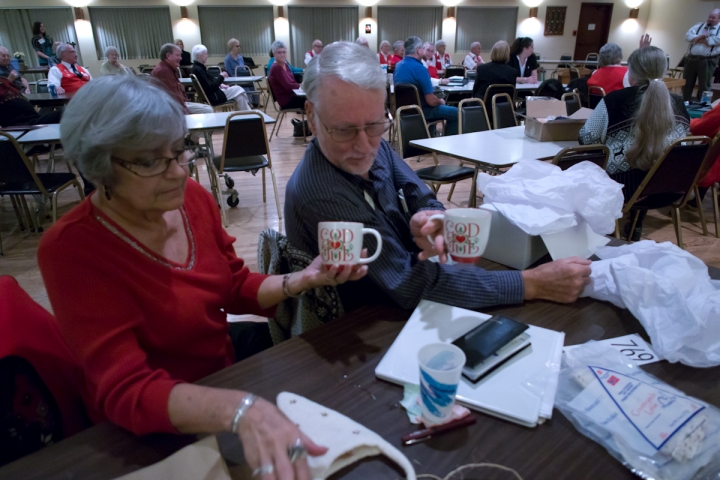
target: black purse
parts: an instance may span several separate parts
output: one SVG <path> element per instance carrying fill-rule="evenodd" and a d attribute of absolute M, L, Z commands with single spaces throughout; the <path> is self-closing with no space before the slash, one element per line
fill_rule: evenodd
<path fill-rule="evenodd" d="M 293 137 L 300 137 L 311 136 L 307 120 L 302 121 L 297 119 L 292 119 L 291 122 L 294 128 Z"/>

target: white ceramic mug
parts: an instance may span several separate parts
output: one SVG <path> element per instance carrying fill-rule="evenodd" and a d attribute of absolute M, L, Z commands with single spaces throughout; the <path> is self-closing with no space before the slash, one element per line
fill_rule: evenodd
<path fill-rule="evenodd" d="M 484 210 L 472 208 L 449 209 L 443 214 L 437 214 L 430 217 L 428 221 L 438 219 L 443 220 L 443 228 L 446 251 L 455 262 L 473 264 L 483 255 L 488 242 L 492 215 Z M 434 244 L 434 238 L 428 236 L 429 241 Z"/>
<path fill-rule="evenodd" d="M 318 227 L 318 247 L 324 265 L 344 265 L 367 264 L 377 259 L 382 250 L 382 239 L 378 231 L 368 228 L 364 228 L 362 223 L 348 222 L 319 222 Z M 365 233 L 374 235 L 377 241 L 377 247 L 375 252 L 370 258 L 360 258 L 363 245 L 363 237 Z"/>

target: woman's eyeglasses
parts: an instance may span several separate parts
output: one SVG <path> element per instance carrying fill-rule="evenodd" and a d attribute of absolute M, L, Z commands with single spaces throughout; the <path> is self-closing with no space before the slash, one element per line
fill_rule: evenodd
<path fill-rule="evenodd" d="M 158 158 L 145 161 L 135 162 L 131 162 L 116 158 L 110 158 L 113 162 L 141 177 L 150 177 L 160 175 L 166 172 L 172 161 L 177 161 L 179 166 L 183 167 L 191 165 L 195 162 L 197 157 L 196 146 L 188 146 L 179 154 L 175 157 L 169 158 Z"/>

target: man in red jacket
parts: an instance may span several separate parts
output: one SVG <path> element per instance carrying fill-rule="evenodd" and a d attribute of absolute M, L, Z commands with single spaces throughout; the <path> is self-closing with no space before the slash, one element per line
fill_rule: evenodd
<path fill-rule="evenodd" d="M 89 72 L 83 67 L 77 64 L 78 57 L 75 48 L 69 44 L 60 44 L 56 50 L 56 56 L 62 61 L 48 71 L 48 84 L 55 85 L 57 94 L 67 94 L 74 93 L 91 80 L 92 78 Z"/>
<path fill-rule="evenodd" d="M 163 87 L 174 99 L 178 101 L 186 114 L 209 113 L 213 113 L 213 106 L 192 102 L 188 102 L 185 94 L 185 90 L 179 79 L 178 69 L 182 58 L 182 50 L 177 46 L 171 43 L 167 43 L 161 47 L 160 54 L 161 62 L 155 67 L 151 73 L 152 76 L 160 81 Z"/>

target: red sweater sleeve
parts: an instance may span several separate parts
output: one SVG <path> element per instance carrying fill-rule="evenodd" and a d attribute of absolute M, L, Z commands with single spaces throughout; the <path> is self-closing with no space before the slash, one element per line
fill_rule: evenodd
<path fill-rule="evenodd" d="M 172 379 L 166 371 L 150 367 L 133 331 L 143 320 L 143 313 L 139 310 L 137 302 L 127 290 L 114 289 L 115 295 L 110 302 L 108 295 L 97 295 L 98 289 L 108 282 L 132 282 L 122 267 L 123 255 L 116 255 L 91 240 L 96 237 L 90 229 L 76 228 L 71 231 L 54 228 L 46 232 L 38 251 L 38 259 L 44 282 L 63 336 L 81 364 L 91 391 L 89 401 L 95 409 L 103 412 L 109 420 L 140 435 L 155 432 L 178 433 L 170 421 L 167 408 L 170 391 L 180 380 Z"/>
<path fill-rule="evenodd" d="M 704 135 L 713 138 L 720 130 L 720 108 L 714 108 L 707 112 L 700 118 L 692 119 L 690 126 L 691 133 L 694 135 Z"/>

